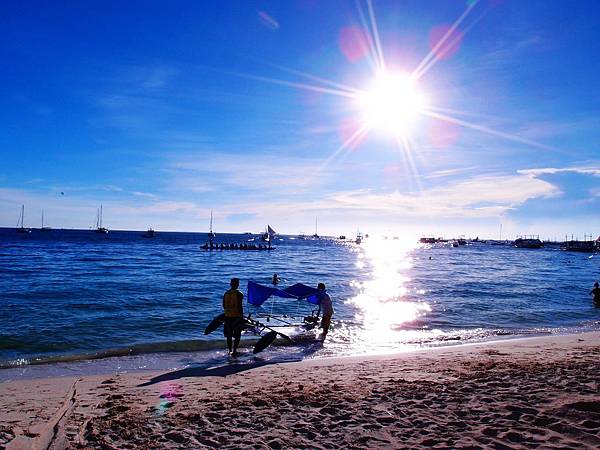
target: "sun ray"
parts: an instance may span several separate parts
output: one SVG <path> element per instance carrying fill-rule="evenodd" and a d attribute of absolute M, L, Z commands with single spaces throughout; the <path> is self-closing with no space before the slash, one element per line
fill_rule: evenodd
<path fill-rule="evenodd" d="M 276 64 L 270 63 L 269 65 L 280 70 L 306 78 L 310 80 L 318 82 L 328 86 L 359 95 L 363 92 L 360 89 L 340 83 L 324 78 L 312 74 L 307 72 L 300 71 L 296 69 L 290 68 Z"/>
<path fill-rule="evenodd" d="M 478 113 L 477 114 L 470 112 L 462 110 L 450 108 L 442 107 L 434 105 L 428 105 L 427 109 L 431 111 L 436 112 L 443 114 L 457 115 L 467 117 L 478 119 L 487 119 L 494 120 L 499 117 L 490 115 Z"/>
<path fill-rule="evenodd" d="M 411 179 L 414 179 L 417 188 L 419 192 L 422 192 L 423 190 L 418 170 L 413 157 L 414 153 L 412 150 L 411 145 L 410 138 L 404 135 L 399 138 L 398 142 L 403 154 L 403 157 L 407 164 L 409 170 L 412 175 Z"/>
<path fill-rule="evenodd" d="M 427 64 L 424 65 L 414 77 L 415 81 L 423 77 L 438 61 L 438 57 L 434 57 L 429 60 Z M 445 49 L 439 52 L 438 55 L 440 58 L 444 56 L 447 51 L 455 45 L 457 45 L 464 36 L 458 34 L 446 45 Z"/>
<path fill-rule="evenodd" d="M 379 32 L 372 3 L 372 0 L 367 0 L 368 9 L 371 23 L 371 29 L 379 62 L 379 70 L 385 70 L 386 66 L 382 48 L 379 36 Z"/>
<path fill-rule="evenodd" d="M 362 125 L 331 154 L 321 165 L 318 169 L 318 172 L 320 172 L 324 169 L 337 157 L 343 152 L 352 146 L 356 142 L 363 138 L 365 134 L 369 131 L 368 126 Z"/>
<path fill-rule="evenodd" d="M 437 58 L 435 58 L 436 52 L 444 45 L 447 40 L 454 32 L 457 28 L 475 7 L 478 3 L 478 0 L 476 0 L 468 5 L 466 9 L 463 13 L 453 24 L 442 37 L 421 62 L 413 72 L 412 76 L 415 81 L 421 78 L 426 73 L 425 67 L 428 71 L 437 61 Z M 432 57 L 434 62 L 429 64 Z"/>
<path fill-rule="evenodd" d="M 377 72 L 381 66 L 373 37 L 365 16 L 361 5 L 360 0 L 356 0 L 356 5 L 360 20 L 363 28 L 367 39 L 369 48 L 367 53 L 369 60 L 370 65 L 373 72 Z"/>
<path fill-rule="evenodd" d="M 422 111 L 421 114 L 431 117 L 449 122 L 467 128 L 494 136 L 503 138 L 511 141 L 520 143 L 544 150 L 553 152 L 564 153 L 559 149 L 531 140 L 515 135 L 496 130 L 480 125 L 469 122 L 459 119 L 427 109 Z"/>
<path fill-rule="evenodd" d="M 450 49 L 460 41 L 486 14 L 487 10 L 486 10 L 471 22 L 468 27 L 464 28 L 461 33 L 456 35 L 446 46 L 446 49 Z M 431 58 L 429 62 L 425 66 L 420 69 L 418 76 L 414 79 L 417 80 L 422 77 L 438 62 L 438 58 Z M 445 54 L 446 50 L 442 52 L 441 51 L 441 55 Z"/>
<path fill-rule="evenodd" d="M 266 77 L 255 75 L 229 71 L 224 71 L 222 72 L 240 77 L 268 83 L 291 87 L 309 91 L 323 93 L 352 99 L 356 98 L 357 94 L 353 92 L 349 92 L 341 89 L 334 89 L 320 86 L 297 82 L 278 79 L 276 78 Z M 360 89 L 356 91 L 360 93 Z"/>

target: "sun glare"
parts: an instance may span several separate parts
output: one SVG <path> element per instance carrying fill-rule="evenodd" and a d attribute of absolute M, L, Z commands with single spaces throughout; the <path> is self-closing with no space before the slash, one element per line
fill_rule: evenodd
<path fill-rule="evenodd" d="M 358 105 L 362 112 L 365 126 L 374 130 L 380 130 L 397 137 L 405 137 L 410 134 L 416 126 L 420 114 L 424 109 L 426 105 L 425 97 L 420 93 L 415 84 L 408 76 L 397 73 L 381 72 L 374 80 L 370 88 L 358 96 Z"/>

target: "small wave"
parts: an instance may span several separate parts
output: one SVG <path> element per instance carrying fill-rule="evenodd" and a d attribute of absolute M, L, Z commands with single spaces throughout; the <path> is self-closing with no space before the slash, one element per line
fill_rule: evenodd
<path fill-rule="evenodd" d="M 225 343 L 221 340 L 183 340 L 181 341 L 168 341 L 152 343 L 144 343 L 133 345 L 129 347 L 102 350 L 94 352 L 65 355 L 56 355 L 42 356 L 30 358 L 21 358 L 5 361 L 0 361 L 0 369 L 6 369 L 30 365 L 38 365 L 56 363 L 68 363 L 80 361 L 147 354 L 158 353 L 186 352 L 205 351 L 224 348 Z M 253 346 L 257 341 L 257 339 L 244 339 L 241 345 L 245 347 Z"/>

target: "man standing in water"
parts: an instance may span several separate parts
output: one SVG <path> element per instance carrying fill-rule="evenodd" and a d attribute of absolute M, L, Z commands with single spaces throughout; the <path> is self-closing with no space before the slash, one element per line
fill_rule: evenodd
<path fill-rule="evenodd" d="M 319 293 L 320 301 L 320 309 L 323 314 L 321 324 L 321 328 L 323 329 L 321 338 L 324 342 L 330 326 L 331 320 L 334 310 L 332 305 L 332 301 L 329 295 L 327 294 L 325 284 L 320 282 L 317 287 L 321 292 Z"/>
<path fill-rule="evenodd" d="M 593 295 L 593 300 L 595 304 L 600 305 L 600 287 L 598 282 L 596 282 L 594 283 L 594 287 L 590 292 L 590 294 Z"/>
<path fill-rule="evenodd" d="M 238 290 L 239 286 L 239 278 L 232 278 L 230 282 L 231 288 L 223 295 L 223 307 L 225 316 L 224 327 L 224 335 L 227 339 L 227 343 L 229 352 L 232 356 L 237 356 L 237 349 L 239 345 L 241 337 L 241 333 L 244 321 L 243 316 L 243 294 Z"/>

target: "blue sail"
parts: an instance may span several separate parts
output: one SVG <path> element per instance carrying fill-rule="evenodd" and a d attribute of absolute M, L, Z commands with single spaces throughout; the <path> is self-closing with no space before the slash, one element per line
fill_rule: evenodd
<path fill-rule="evenodd" d="M 312 304 L 318 305 L 320 302 L 320 298 L 321 290 L 299 283 L 293 285 L 285 289 L 281 289 L 262 285 L 252 281 L 248 281 L 247 296 L 249 303 L 256 306 L 260 306 L 268 299 L 272 296 L 286 298 L 303 299 Z"/>

